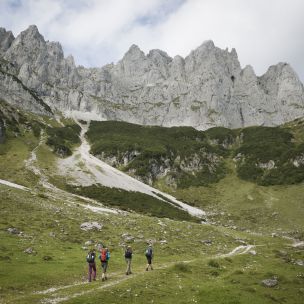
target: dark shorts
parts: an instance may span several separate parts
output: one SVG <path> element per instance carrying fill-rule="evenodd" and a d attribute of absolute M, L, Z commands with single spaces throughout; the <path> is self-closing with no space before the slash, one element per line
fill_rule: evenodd
<path fill-rule="evenodd" d="M 108 262 L 106 260 L 105 262 L 101 262 L 101 266 L 104 272 L 106 272 L 108 266 Z"/>
<path fill-rule="evenodd" d="M 148 264 L 151 264 L 152 262 L 152 257 L 150 256 L 146 256 Z"/>

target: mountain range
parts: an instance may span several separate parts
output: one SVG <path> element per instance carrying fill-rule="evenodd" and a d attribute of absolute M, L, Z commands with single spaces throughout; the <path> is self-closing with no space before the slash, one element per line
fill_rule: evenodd
<path fill-rule="evenodd" d="M 155 49 L 146 54 L 133 44 L 120 61 L 97 68 L 86 68 L 82 66 L 76 66 L 72 56 L 65 57 L 61 45 L 57 42 L 46 41 L 33 24 L 16 37 L 4 28 L 0 28 L 0 99 L 25 110 L 40 114 L 53 115 L 59 111 L 65 115 L 83 119 L 124 121 L 144 125 L 175 126 L 191 126 L 201 130 L 216 126 L 231 128 L 237 128 L 255 125 L 276 126 L 304 116 L 304 88 L 299 78 L 290 65 L 286 63 L 279 63 L 270 67 L 264 75 L 258 77 L 251 66 L 241 67 L 236 51 L 223 50 L 215 46 L 212 41 L 206 41 L 184 58 L 180 56 L 170 57 L 163 51 Z"/>

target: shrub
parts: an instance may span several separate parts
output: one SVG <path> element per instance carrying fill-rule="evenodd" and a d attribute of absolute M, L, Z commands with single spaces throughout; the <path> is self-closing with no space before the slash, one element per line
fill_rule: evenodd
<path fill-rule="evenodd" d="M 212 267 L 216 268 L 220 268 L 220 265 L 217 261 L 213 260 L 209 260 L 208 263 L 209 266 Z"/>

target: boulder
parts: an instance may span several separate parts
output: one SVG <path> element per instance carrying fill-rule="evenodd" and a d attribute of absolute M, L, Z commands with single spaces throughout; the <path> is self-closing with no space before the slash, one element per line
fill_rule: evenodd
<path fill-rule="evenodd" d="M 12 227 L 7 229 L 8 233 L 18 235 L 21 233 L 17 228 Z"/>
<path fill-rule="evenodd" d="M 98 223 L 98 222 L 93 221 L 95 222 L 85 222 L 80 225 L 80 229 L 85 231 L 94 230 L 98 230 L 100 231 L 102 229 L 103 225 Z"/>
<path fill-rule="evenodd" d="M 24 253 L 31 254 L 36 254 L 36 251 L 31 247 L 30 247 L 26 249 L 25 248 Z"/>
<path fill-rule="evenodd" d="M 270 279 L 266 279 L 262 281 L 262 284 L 263 286 L 271 288 L 274 287 L 278 285 L 278 280 L 276 278 L 272 278 Z"/>

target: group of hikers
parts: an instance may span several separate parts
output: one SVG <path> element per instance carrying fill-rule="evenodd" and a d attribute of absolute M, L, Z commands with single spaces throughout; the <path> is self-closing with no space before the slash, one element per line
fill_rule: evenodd
<path fill-rule="evenodd" d="M 99 251 L 98 259 L 99 259 L 101 263 L 102 275 L 102 281 L 108 280 L 107 279 L 107 270 L 108 264 L 110 257 L 110 253 L 107 247 L 102 246 Z M 86 258 L 88 265 L 88 281 L 90 282 L 93 280 L 91 279 L 96 280 L 96 272 L 97 274 L 95 258 L 96 260 L 96 251 L 95 249 L 91 249 L 88 253 Z M 128 275 L 132 274 L 131 269 L 131 264 L 133 252 L 131 246 L 127 246 L 125 249 L 124 256 L 127 266 L 126 271 L 126 275 Z M 153 251 L 152 244 L 149 244 L 146 250 L 145 249 L 145 254 L 147 261 L 146 271 L 150 270 L 149 269 L 153 270 L 152 263 L 153 255 Z"/>

